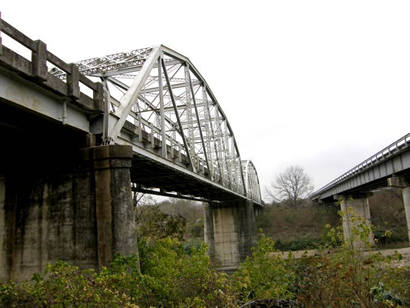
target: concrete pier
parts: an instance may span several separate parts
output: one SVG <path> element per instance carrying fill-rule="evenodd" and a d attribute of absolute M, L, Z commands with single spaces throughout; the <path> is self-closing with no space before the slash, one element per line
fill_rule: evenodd
<path fill-rule="evenodd" d="M 114 253 L 118 252 L 125 255 L 137 252 L 134 212 L 131 198 L 130 171 L 132 154 L 129 146 L 94 146 L 64 156 L 59 160 L 54 151 L 48 155 L 46 151 L 41 151 L 41 155 L 35 156 L 32 160 L 27 157 L 25 163 L 18 158 L 20 165 L 2 166 L 0 177 L 0 282 L 11 279 L 19 281 L 31 278 L 33 273 L 43 271 L 46 264 L 61 260 L 85 268 L 97 268 L 110 262 Z"/>
<path fill-rule="evenodd" d="M 359 249 L 364 249 L 369 247 L 374 246 L 374 237 L 373 232 L 370 231 L 368 238 L 365 240 L 360 239 L 358 234 L 356 234 L 360 231 L 359 224 L 366 224 L 369 228 L 371 225 L 371 221 L 368 194 L 360 194 L 362 195 L 346 196 L 336 196 L 340 203 L 341 209 L 343 213 L 343 227 L 344 239 L 346 243 L 350 244 L 352 248 Z"/>
<path fill-rule="evenodd" d="M 253 202 L 238 200 L 226 202 L 217 205 L 209 204 L 205 206 L 205 241 L 208 245 L 209 249 L 209 254 L 212 262 L 217 269 L 227 271 L 236 269 L 240 262 L 251 254 L 251 247 L 256 244 L 256 228 L 254 207 Z"/>
<path fill-rule="evenodd" d="M 98 263 L 100 266 L 108 264 L 112 259 L 114 253 L 119 253 L 123 255 L 129 255 L 137 252 L 135 215 L 132 203 L 130 170 L 131 166 L 132 154 L 131 147 L 127 146 L 111 145 L 113 146 L 101 146 L 88 148 L 83 151 L 83 159 L 89 162 L 89 167 L 92 171 L 94 186 L 95 203 L 98 255 Z"/>

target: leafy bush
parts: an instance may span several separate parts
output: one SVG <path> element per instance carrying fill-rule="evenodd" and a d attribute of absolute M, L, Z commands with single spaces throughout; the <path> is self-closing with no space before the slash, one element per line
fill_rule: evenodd
<path fill-rule="evenodd" d="M 133 305 L 130 296 L 126 293 L 120 291 L 113 282 L 113 276 L 107 276 L 104 270 L 100 274 L 90 270 L 79 270 L 78 267 L 71 266 L 64 262 L 57 262 L 56 264 L 47 266 L 43 276 L 35 274 L 32 279 L 21 284 L 11 283 L 0 285 L 0 301 L 1 307 L 71 307 L 74 305 L 78 307 L 138 307 Z"/>
<path fill-rule="evenodd" d="M 49 265 L 43 275 L 34 274 L 33 279 L 20 284 L 8 283 L 0 285 L 0 307 L 7 307 L 153 307 L 234 307 L 235 299 L 234 293 L 226 274 L 216 272 L 211 268 L 205 246 L 192 250 L 188 256 L 183 247 L 177 240 L 168 239 L 141 243 L 141 255 L 144 255 L 140 273 L 138 259 L 134 256 L 128 257 L 116 256 L 109 268 L 103 268 L 98 272 L 91 270 L 82 270 L 63 262 L 58 262 L 53 265 Z"/>
<path fill-rule="evenodd" d="M 296 288 L 298 292 L 298 300 L 306 307 L 344 307 L 400 307 L 405 304 L 409 305 L 408 288 L 410 283 L 408 277 L 406 281 L 399 280 L 398 277 L 403 277 L 410 274 L 409 270 L 392 267 L 390 263 L 395 259 L 400 259 L 400 255 L 393 257 L 384 257 L 378 252 L 367 251 L 353 249 L 351 243 L 345 243 L 337 248 L 337 244 L 342 241 L 343 236 L 340 228 L 330 228 L 328 234 L 328 241 L 326 246 L 313 257 L 300 259 L 292 264 L 296 275 Z M 371 227 L 359 217 L 350 214 L 352 223 L 352 242 L 359 241 L 365 244 L 365 247 L 370 247 L 370 243 L 366 242 L 369 238 Z"/>
<path fill-rule="evenodd" d="M 177 306 L 181 304 L 185 307 L 189 306 L 214 307 L 218 306 L 227 307 L 233 307 L 235 300 L 233 290 L 230 285 L 230 281 L 225 273 L 219 273 L 212 269 L 207 253 L 207 249 L 205 245 L 201 245 L 200 249 L 192 248 L 188 254 L 179 242 L 169 239 L 147 242 L 141 243 L 140 247 L 142 254 L 141 261 L 141 269 L 142 273 L 154 279 L 155 284 L 150 290 L 156 295 L 156 299 L 145 304 L 148 306 Z"/>
<path fill-rule="evenodd" d="M 281 254 L 275 254 L 274 240 L 262 235 L 259 240 L 257 247 L 252 251 L 252 255 L 243 262 L 233 277 L 235 287 L 238 293 L 239 301 L 244 302 L 255 299 L 286 300 L 294 297 L 292 290 L 295 277 L 293 272 L 288 267 L 289 260 L 284 259 Z"/>

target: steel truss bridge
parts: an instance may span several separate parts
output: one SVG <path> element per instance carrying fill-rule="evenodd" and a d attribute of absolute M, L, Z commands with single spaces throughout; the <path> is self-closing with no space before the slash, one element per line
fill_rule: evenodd
<path fill-rule="evenodd" d="M 187 57 L 165 46 L 145 48 L 85 60 L 69 65 L 47 50 L 45 43 L 32 40 L 0 18 L 0 33 L 28 48 L 32 54 L 31 62 L 0 43 L 0 68 L 16 73 L 18 77 L 1 74 L 0 96 L 2 101 L 24 108 L 75 129 L 96 136 L 97 144 L 131 145 L 134 155 L 131 178 L 134 191 L 206 201 L 219 202 L 238 198 L 250 200 L 261 206 L 262 202 L 257 172 L 251 161 L 242 160 L 232 128 L 218 101 L 204 78 Z M 41 106 L 26 102 L 27 97 L 22 98 L 8 95 L 7 88 L 12 86 L 31 94 Z M 31 85 L 42 88 L 41 95 Z M 43 89 L 53 93 L 44 95 Z"/>

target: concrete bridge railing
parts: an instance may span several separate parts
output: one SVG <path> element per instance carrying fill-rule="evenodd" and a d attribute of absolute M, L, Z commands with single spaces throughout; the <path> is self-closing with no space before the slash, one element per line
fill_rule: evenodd
<path fill-rule="evenodd" d="M 79 72 L 78 67 L 74 64 L 68 64 L 52 53 L 47 50 L 47 45 L 40 40 L 33 40 L 15 28 L 4 20 L 0 18 L 0 32 L 6 35 L 31 51 L 31 62 L 22 57 L 5 46 L 2 45 L 0 39 L 0 62 L 2 65 L 12 69 L 26 76 L 33 78 L 33 81 L 39 83 L 57 93 L 71 98 L 73 101 L 86 110 L 94 112 L 103 112 L 103 85 L 92 81 Z M 49 72 L 48 64 L 55 67 L 63 71 L 67 74 L 67 78 L 64 82 Z M 88 88 L 93 92 L 93 97 L 91 98 L 84 94 L 80 89 L 80 85 Z"/>

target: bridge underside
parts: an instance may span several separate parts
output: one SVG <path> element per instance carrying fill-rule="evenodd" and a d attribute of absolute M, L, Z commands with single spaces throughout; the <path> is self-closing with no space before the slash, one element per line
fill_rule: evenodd
<path fill-rule="evenodd" d="M 33 113 L 29 113 L 22 109 L 11 105 L 0 99 L 0 135 L 2 144 L 0 154 L 0 171 L 7 171 L 13 173 L 21 169 L 29 171 L 35 170 L 52 169 L 57 165 L 61 165 L 62 161 L 66 160 L 67 166 L 72 164 L 73 160 L 78 154 L 78 149 L 86 147 L 87 143 L 87 135 L 83 132 L 39 116 Z"/>
<path fill-rule="evenodd" d="M 148 160 L 144 157 L 138 154 L 135 154 L 132 162 L 131 177 L 132 182 L 138 185 L 132 186 L 135 191 L 157 194 L 167 196 L 183 197 L 190 198 L 188 197 L 198 198 L 198 200 L 207 201 L 217 203 L 227 200 L 244 200 L 244 198 L 240 196 L 233 196 L 231 192 L 215 187 L 215 184 L 206 182 L 199 178 L 194 178 L 189 174 L 183 172 L 179 172 L 170 167 L 164 165 L 153 160 Z"/>

